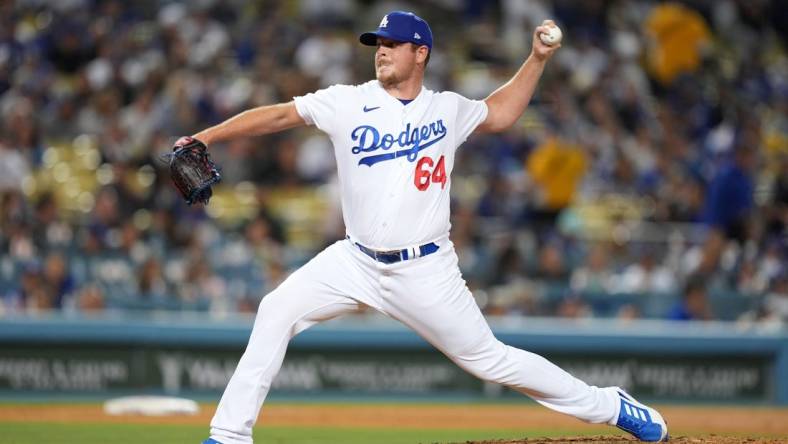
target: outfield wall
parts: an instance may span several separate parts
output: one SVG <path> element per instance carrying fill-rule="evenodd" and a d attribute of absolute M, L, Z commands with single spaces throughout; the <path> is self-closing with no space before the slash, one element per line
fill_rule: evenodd
<path fill-rule="evenodd" d="M 38 395 L 113 395 L 131 393 L 163 393 L 216 397 L 224 387 L 244 349 L 251 327 L 252 318 L 209 319 L 203 314 L 148 314 L 137 316 L 122 314 L 91 318 L 40 317 L 0 319 L 0 398 L 15 398 Z M 490 321 L 497 337 L 505 343 L 544 355 L 577 376 L 595 385 L 620 385 L 645 398 L 664 401 L 726 403 L 755 403 L 788 405 L 788 332 L 744 330 L 732 323 L 676 323 L 657 321 L 624 322 L 612 320 L 567 321 L 557 319 L 509 318 Z M 466 374 L 411 331 L 394 322 L 376 317 L 344 319 L 317 326 L 294 338 L 271 396 L 317 398 L 329 396 L 354 397 L 462 397 L 476 399 L 507 399 L 518 395 L 495 385 L 485 384 Z"/>

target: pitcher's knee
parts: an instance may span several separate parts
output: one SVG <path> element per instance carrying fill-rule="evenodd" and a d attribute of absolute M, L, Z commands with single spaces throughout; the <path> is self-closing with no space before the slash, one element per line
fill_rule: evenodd
<path fill-rule="evenodd" d="M 496 346 L 479 353 L 465 357 L 459 357 L 454 360 L 459 366 L 472 375 L 484 381 L 507 385 L 512 383 L 517 372 L 517 367 L 516 362 L 512 361 L 505 347 Z"/>
<path fill-rule="evenodd" d="M 278 306 L 271 301 L 267 302 L 265 299 L 261 302 L 255 320 L 255 329 L 260 331 L 261 334 L 270 335 L 275 335 L 287 331 L 290 337 L 295 336 L 297 325 L 302 315 L 295 310 L 289 309 L 285 306 Z"/>

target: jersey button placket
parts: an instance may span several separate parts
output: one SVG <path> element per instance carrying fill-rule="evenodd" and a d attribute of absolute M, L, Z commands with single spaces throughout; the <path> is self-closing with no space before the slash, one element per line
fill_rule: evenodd
<path fill-rule="evenodd" d="M 378 268 L 379 276 L 378 281 L 381 291 L 381 295 L 384 299 L 390 297 L 392 294 L 392 281 L 393 279 L 392 274 L 393 274 L 389 264 L 378 263 Z"/>

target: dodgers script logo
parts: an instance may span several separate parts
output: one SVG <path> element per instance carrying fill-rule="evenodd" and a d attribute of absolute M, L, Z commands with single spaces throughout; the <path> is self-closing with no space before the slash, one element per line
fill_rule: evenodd
<path fill-rule="evenodd" d="M 358 144 L 352 147 L 352 153 L 357 154 L 381 150 L 389 151 L 395 143 L 402 149 L 381 154 L 372 155 L 361 158 L 357 164 L 371 166 L 376 163 L 402 157 L 406 157 L 408 161 L 413 162 L 417 159 L 418 153 L 444 138 L 447 130 L 441 119 L 435 122 L 411 129 L 411 123 L 407 124 L 404 130 L 396 137 L 392 134 L 387 133 L 382 136 L 377 128 L 367 125 L 363 125 L 356 128 L 351 132 L 351 139 Z"/>

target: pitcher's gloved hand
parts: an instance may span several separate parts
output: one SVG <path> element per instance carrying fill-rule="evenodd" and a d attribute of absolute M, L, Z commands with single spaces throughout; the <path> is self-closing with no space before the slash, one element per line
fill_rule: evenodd
<path fill-rule="evenodd" d="M 189 205 L 199 202 L 207 204 L 212 195 L 212 190 L 211 186 L 221 180 L 219 169 L 211 160 L 206 145 L 196 138 L 185 136 L 178 139 L 173 146 L 173 152 L 167 155 L 172 179 L 176 187 Z"/>

